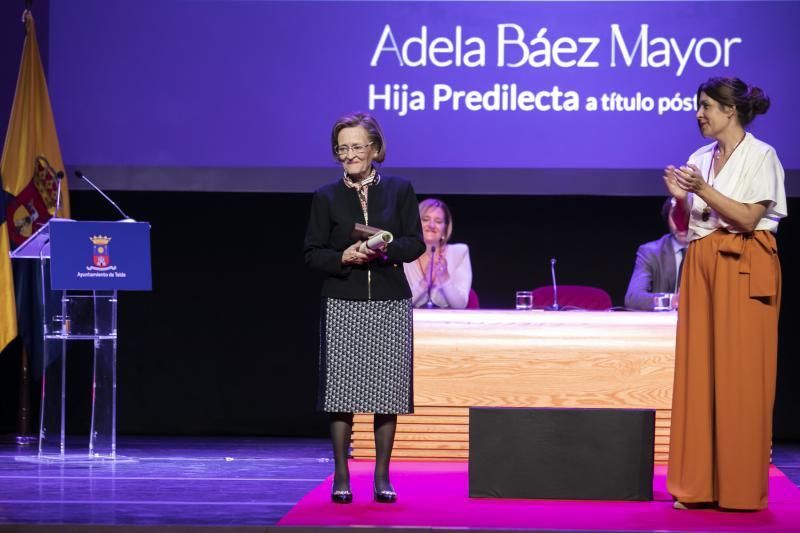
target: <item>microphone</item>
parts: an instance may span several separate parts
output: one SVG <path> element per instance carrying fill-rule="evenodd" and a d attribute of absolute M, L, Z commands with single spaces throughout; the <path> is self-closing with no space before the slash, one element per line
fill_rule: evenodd
<path fill-rule="evenodd" d="M 35 161 L 45 169 L 58 181 L 58 185 L 56 189 L 56 208 L 53 214 L 53 218 L 58 219 L 58 212 L 61 207 L 61 182 L 64 178 L 64 173 L 60 169 L 57 173 L 45 156 L 41 155 L 37 155 Z"/>
<path fill-rule="evenodd" d="M 127 222 L 135 222 L 135 220 L 125 214 L 125 213 L 119 206 L 88 178 L 80 171 L 76 169 L 75 175 L 79 178 L 85 181 L 94 189 L 116 209 L 124 218 L 120 221 Z"/>
<path fill-rule="evenodd" d="M 57 193 L 55 210 L 53 219 L 59 219 L 59 212 L 61 208 L 62 188 L 62 181 L 64 177 L 64 171 L 58 171 L 55 176 L 57 180 Z"/>
<path fill-rule="evenodd" d="M 557 301 L 557 285 L 555 271 L 556 258 L 551 258 L 550 262 L 551 266 L 551 272 L 553 287 L 553 304 L 545 308 L 547 310 L 557 311 L 561 309 Z"/>
<path fill-rule="evenodd" d="M 62 189 L 62 181 L 64 177 L 64 171 L 59 171 L 57 172 L 51 165 L 48 159 L 42 155 L 40 155 L 35 158 L 36 162 L 48 171 L 57 181 L 57 192 L 55 209 L 52 219 L 57 220 L 73 220 L 71 219 L 66 219 L 59 217 L 59 212 L 61 207 Z"/>
<path fill-rule="evenodd" d="M 432 301 L 431 297 L 431 293 L 433 281 L 433 270 L 435 259 L 435 255 L 436 247 L 432 245 L 430 250 L 431 256 L 429 268 L 429 274 L 427 291 L 428 297 L 427 301 L 424 307 L 427 309 L 433 309 L 437 308 L 436 304 Z"/>

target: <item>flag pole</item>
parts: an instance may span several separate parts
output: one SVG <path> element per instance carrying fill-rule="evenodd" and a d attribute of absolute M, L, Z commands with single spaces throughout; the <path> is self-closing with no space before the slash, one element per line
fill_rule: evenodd
<path fill-rule="evenodd" d="M 30 363 L 28 350 L 20 337 L 20 366 L 19 389 L 17 421 L 17 428 L 16 443 L 19 445 L 29 445 L 34 443 L 39 439 L 31 434 L 31 398 L 30 389 L 31 385 L 30 374 Z M 26 13 L 31 12 L 33 0 L 25 0 L 25 9 L 22 16 L 22 23 L 25 24 L 25 17 Z"/>
<path fill-rule="evenodd" d="M 31 419 L 30 368 L 28 352 L 23 342 L 20 342 L 21 348 L 19 391 L 19 402 L 17 420 L 17 432 L 16 441 L 18 445 L 30 445 L 37 441 L 37 437 L 31 434 Z"/>

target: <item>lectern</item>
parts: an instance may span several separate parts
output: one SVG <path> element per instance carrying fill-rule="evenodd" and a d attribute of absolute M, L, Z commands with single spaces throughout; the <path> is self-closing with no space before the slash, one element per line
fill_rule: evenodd
<path fill-rule="evenodd" d="M 92 410 L 88 454 L 91 459 L 116 459 L 116 389 L 117 331 L 117 293 L 121 290 L 151 290 L 149 224 L 143 221 L 97 222 L 52 219 L 10 254 L 13 259 L 39 259 L 42 289 L 43 360 L 39 439 L 39 458 L 65 459 L 65 448 L 67 385 L 66 362 L 70 343 L 78 340 L 91 341 L 94 347 L 92 392 Z"/>

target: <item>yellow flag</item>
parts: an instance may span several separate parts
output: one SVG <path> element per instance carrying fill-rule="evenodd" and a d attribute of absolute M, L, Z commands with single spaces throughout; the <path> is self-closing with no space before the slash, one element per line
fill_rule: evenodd
<path fill-rule="evenodd" d="M 7 253 L 21 244 L 55 214 L 57 185 L 57 174 L 64 171 L 45 75 L 42 65 L 33 16 L 28 10 L 23 15 L 26 33 L 14 100 L 0 163 L 0 192 L 4 197 L 0 204 L 3 208 L 0 241 L 0 351 L 17 335 L 16 308 L 11 267 Z M 67 180 L 63 178 L 61 186 L 61 205 L 59 216 L 69 217 L 69 198 Z"/>
<path fill-rule="evenodd" d="M 0 205 L 3 217 L 0 221 L 0 352 L 4 349 L 10 341 L 17 336 L 17 327 L 13 280 L 9 255 L 9 242 L 5 224 L 5 191 L 0 189 Z M 0 187 L 2 187 L 2 177 L 0 177 Z"/>

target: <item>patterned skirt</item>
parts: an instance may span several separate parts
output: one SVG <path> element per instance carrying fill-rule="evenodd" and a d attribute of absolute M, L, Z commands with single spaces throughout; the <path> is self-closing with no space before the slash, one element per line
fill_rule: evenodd
<path fill-rule="evenodd" d="M 327 412 L 340 412 L 402 414 L 413 412 L 413 311 L 411 299 L 370 301 L 322 298 L 320 346 L 320 373 L 318 409 Z"/>

